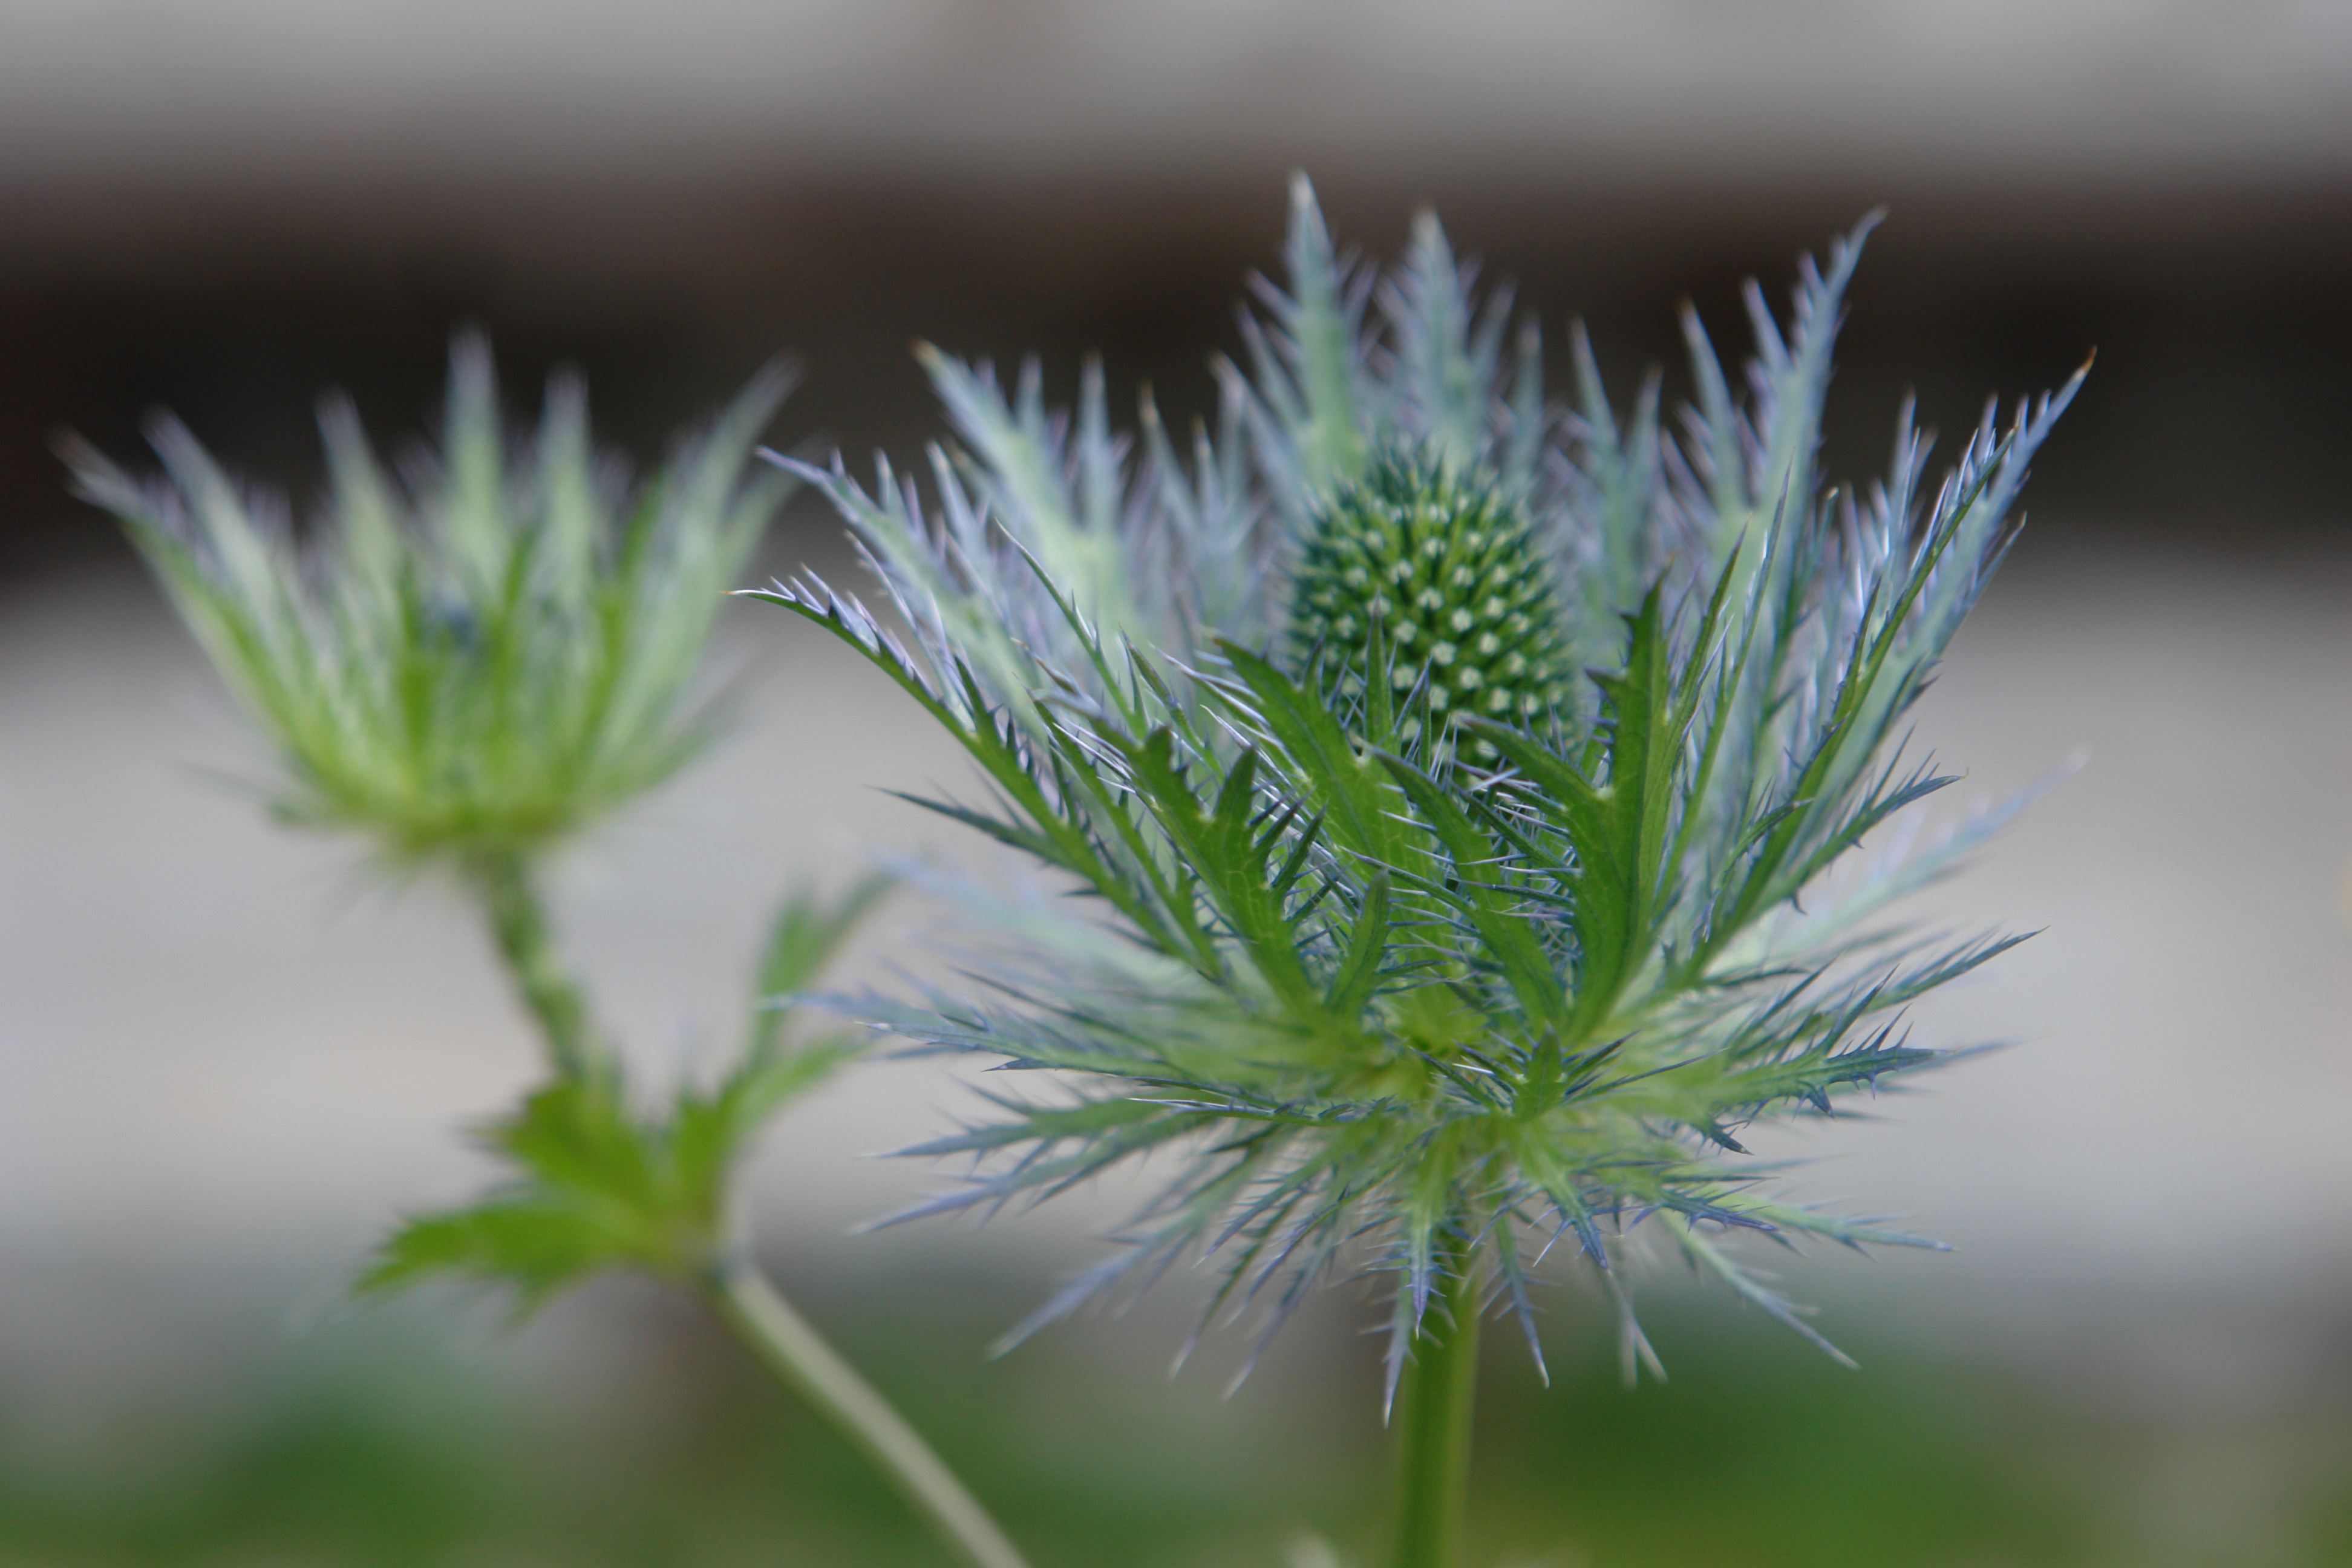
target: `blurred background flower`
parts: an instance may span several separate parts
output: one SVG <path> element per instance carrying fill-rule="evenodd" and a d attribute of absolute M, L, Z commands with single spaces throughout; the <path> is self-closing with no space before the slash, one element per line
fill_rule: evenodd
<path fill-rule="evenodd" d="M 1863 1194 L 1962 1247 L 1958 1258 L 1802 1272 L 1790 1288 L 1876 1330 L 1857 1377 L 1720 1311 L 1653 1323 L 1675 1383 L 1618 1392 L 1604 1307 L 1565 1293 L 1549 1316 L 1558 1392 L 1496 1380 L 1480 1549 L 1600 1563 L 2335 1563 L 2352 1554 L 2350 1144 L 2335 1125 L 2351 1075 L 2352 520 L 2343 432 L 2352 426 L 2352 11 L 2327 2 L 1514 5 L 666 4 L 16 3 L 0 13 L 0 1555 L 22 1562 L 929 1560 L 819 1436 L 772 1407 L 691 1321 L 618 1285 L 453 1360 L 425 1314 L 326 1310 L 387 1215 L 469 1193 L 482 1175 L 450 1128 L 507 1099 L 532 1065 L 493 969 L 431 896 L 363 900 L 334 848 L 275 834 L 208 774 L 253 777 L 255 754 L 109 522 L 67 498 L 50 428 L 128 454 L 146 410 L 167 404 L 228 464 L 305 497 L 323 482 L 309 409 L 333 384 L 380 429 L 428 416 L 454 327 L 487 328 L 520 394 L 568 361 L 597 387 L 600 427 L 643 461 L 782 350 L 806 370 L 776 435 L 916 462 L 935 417 L 910 338 L 1004 362 L 1035 350 L 1055 403 L 1099 348 L 1117 409 L 1147 377 L 1171 424 L 1206 411 L 1244 273 L 1274 268 L 1288 168 L 1310 170 L 1338 233 L 1390 254 L 1425 200 L 1567 348 L 1564 317 L 1583 313 L 1613 386 L 1679 359 L 1678 300 L 1728 329 L 1748 274 L 1780 299 L 1793 256 L 1887 203 L 1842 342 L 1827 473 L 1880 471 L 1904 387 L 1954 437 L 1986 396 L 2055 385 L 2095 344 L 2098 374 L 2036 467 L 2030 528 L 1921 710 L 1922 739 L 1970 772 L 1955 810 L 2092 754 L 1937 906 L 1952 924 L 2050 928 L 1931 1016 L 1954 1037 L 2028 1037 L 1875 1123 L 1841 1122 L 1790 1144 L 1812 1196 Z M 944 1128 L 963 1090 L 910 1064 L 849 1076 L 764 1173 L 800 1291 L 1054 1563 L 1270 1562 L 1300 1527 L 1362 1545 L 1354 1424 L 1378 1352 L 1300 1334 L 1228 1405 L 1218 1367 L 1157 1384 L 1182 1298 L 983 1363 L 978 1354 L 1124 1201 L 949 1233 L 842 1239 L 845 1226 L 930 1190 L 923 1170 L 849 1159 Z M 962 767 L 874 674 L 777 616 L 730 617 L 747 722 L 716 763 L 575 858 L 559 891 L 623 1034 L 693 1054 L 740 994 L 728 958 L 794 868 L 847 879 L 870 844 L 950 846 L 952 835 L 867 786 L 961 786 Z M 813 497 L 789 510 L 763 565 L 855 572 Z M 1833 1497 L 1789 1489 L 1830 1462 L 1854 1479 Z M 781 1449 L 820 1458 L 773 1491 Z"/>

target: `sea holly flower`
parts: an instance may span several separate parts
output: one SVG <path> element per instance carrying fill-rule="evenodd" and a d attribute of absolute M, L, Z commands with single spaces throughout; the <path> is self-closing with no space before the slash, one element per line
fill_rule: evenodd
<path fill-rule="evenodd" d="M 641 489 L 591 447 L 583 384 L 568 375 L 551 383 L 543 421 L 529 443 L 509 448 L 487 344 L 467 336 L 452 348 L 444 443 L 402 483 L 377 460 L 349 402 L 331 397 L 320 414 L 332 479 L 328 514 L 299 542 L 274 502 L 241 490 L 175 419 L 158 418 L 150 432 L 167 478 L 142 484 L 79 443 L 68 450 L 83 496 L 118 515 L 209 657 L 278 753 L 272 809 L 290 823 L 359 832 L 395 866 L 535 857 L 675 774 L 711 736 L 710 710 L 691 691 L 719 605 L 783 496 L 781 476 L 745 472 L 751 451 L 790 384 L 772 366 Z"/>
<path fill-rule="evenodd" d="M 479 1134 L 507 1180 L 478 1202 L 406 1219 L 384 1243 L 360 1289 L 377 1293 L 449 1277 L 510 1290 L 523 1314 L 591 1275 L 617 1268 L 649 1273 L 696 1295 L 810 1410 L 892 1482 L 953 1553 L 974 1568 L 1023 1568 L 1016 1549 L 920 1438 L 799 1316 L 754 1264 L 734 1199 L 743 1157 L 782 1109 L 856 1054 L 859 1041 L 801 1029 L 791 1003 L 811 985 L 885 885 L 872 879 L 834 901 L 796 894 L 772 925 L 738 1047 L 709 1083 L 636 1086 L 561 953 L 539 882 L 545 861 L 572 837 L 671 777 L 713 733 L 713 710 L 694 689 L 718 611 L 791 481 L 750 459 L 789 382 L 775 366 L 762 373 L 649 483 L 632 491 L 616 464 L 592 450 L 581 384 L 559 377 L 535 439 L 510 450 L 503 433 L 487 346 L 467 337 L 453 349 L 445 441 L 399 484 L 379 466 L 347 402 L 330 401 L 321 417 L 333 476 L 331 510 L 299 544 L 270 504 L 241 492 L 175 421 L 153 427 L 167 480 L 142 486 L 79 442 L 66 447 L 83 496 L 117 513 L 206 653 L 278 753 L 275 809 L 287 821 L 362 837 L 384 873 L 449 870 L 478 906 L 547 1053 L 548 1079 Z"/>
<path fill-rule="evenodd" d="M 299 542 L 274 500 L 241 489 L 176 419 L 159 417 L 150 433 L 166 477 L 142 484 L 79 441 L 65 449 L 81 495 L 119 517 L 204 650 L 278 755 L 270 807 L 283 821 L 360 836 L 388 871 L 451 870 L 475 893 L 556 1064 L 576 1073 L 596 1056 L 584 995 L 561 971 L 535 879 L 549 855 L 582 830 L 665 782 L 699 752 L 714 732 L 712 710 L 693 690 L 719 606 L 783 496 L 783 478 L 746 471 L 751 450 L 790 385 L 780 367 L 765 370 L 649 484 L 633 492 L 615 466 L 591 447 L 584 386 L 573 376 L 554 379 L 535 438 L 509 447 L 487 343 L 469 335 L 453 344 L 441 450 L 416 458 L 404 486 L 379 463 L 347 399 L 328 398 L 320 416 L 332 478 L 329 512 Z"/>
<path fill-rule="evenodd" d="M 1507 354 L 1507 300 L 1476 293 L 1430 217 L 1386 276 L 1338 258 L 1302 181 L 1286 252 L 1289 279 L 1244 326 L 1249 370 L 1223 364 L 1220 419 L 1181 456 L 1146 402 L 1139 447 L 1112 437 L 1097 375 L 1071 421 L 1046 416 L 1032 372 L 1007 400 L 985 372 L 926 356 L 963 446 L 932 453 L 936 513 L 885 467 L 875 488 L 803 466 L 849 520 L 914 642 L 908 647 L 854 601 L 808 575 L 760 595 L 830 627 L 896 679 L 978 761 L 994 798 L 926 803 L 1033 857 L 1094 902 L 1094 930 L 1040 928 L 983 971 L 987 990 L 852 1005 L 920 1045 L 1061 1072 L 1075 1089 L 991 1096 L 993 1115 L 911 1152 L 974 1159 L 970 1179 L 900 1217 L 1037 1200 L 1150 1153 L 1171 1173 L 1110 1258 L 1051 1300 L 1015 1335 L 1189 1258 L 1217 1270 L 1212 1317 L 1264 1304 L 1271 1331 L 1319 1278 L 1366 1268 L 1390 1279 L 1388 1381 L 1400 1433 L 1402 1562 L 1444 1562 L 1455 1530 L 1478 1320 L 1501 1302 L 1532 1331 L 1534 1266 L 1555 1240 L 1583 1258 L 1621 1302 L 1628 1364 L 1648 1354 L 1620 1280 L 1627 1235 L 1647 1226 L 1746 1299 L 1827 1344 L 1723 1244 L 1735 1235 L 1932 1246 L 1885 1225 L 1790 1203 L 1740 1143 L 1750 1122 L 1813 1113 L 1941 1059 L 1904 1022 L 1910 1003 L 2001 951 L 2011 938 L 1922 941 L 1872 918 L 1969 850 L 1984 825 L 1902 862 L 1863 867 L 1851 853 L 1872 830 L 1950 781 L 1902 757 L 1901 722 L 2011 537 L 2024 468 L 2080 381 L 1978 431 L 1937 487 L 1924 487 L 1928 440 L 1900 416 L 1890 477 L 1864 493 L 1826 488 L 1813 464 L 1840 303 L 1869 224 L 1803 268 L 1786 328 L 1750 289 L 1756 354 L 1739 398 L 1695 317 L 1685 321 L 1698 399 L 1676 435 L 1662 429 L 1652 390 L 1620 421 L 1579 331 L 1574 408 L 1548 405 L 1531 326 Z"/>

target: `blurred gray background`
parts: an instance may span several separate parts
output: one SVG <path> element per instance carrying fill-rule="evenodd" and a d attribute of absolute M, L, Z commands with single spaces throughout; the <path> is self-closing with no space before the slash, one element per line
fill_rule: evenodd
<path fill-rule="evenodd" d="M 311 400 L 344 386 L 387 446 L 430 420 L 451 331 L 487 328 L 519 412 L 558 363 L 585 370 L 604 435 L 644 459 L 778 352 L 805 369 L 775 438 L 912 460 L 935 426 L 910 341 L 1009 363 L 1034 352 L 1064 397 L 1087 351 L 1177 417 L 1205 410 L 1246 275 L 1276 267 L 1288 170 L 1308 171 L 1343 241 L 1387 255 L 1425 203 L 1560 344 L 1580 314 L 1621 395 L 1655 362 L 1678 393 L 1676 305 L 1695 300 L 1727 349 L 1744 341 L 1740 281 L 1784 301 L 1796 256 L 1885 205 L 1852 298 L 1825 460 L 1841 479 L 1878 471 L 1905 392 L 1956 442 L 1985 399 L 2053 386 L 2095 346 L 2098 368 L 2038 465 L 2029 531 L 1921 712 L 1921 739 L 1960 771 L 1947 817 L 2087 759 L 1922 918 L 2045 931 L 1916 1022 L 1937 1042 L 2019 1041 L 1859 1119 L 1782 1140 L 1807 1193 L 1905 1215 L 1958 1255 L 1792 1262 L 1791 1284 L 1871 1365 L 1859 1381 L 1662 1276 L 1671 1391 L 1613 1388 L 1591 1296 L 1565 1287 L 1551 1308 L 1569 1392 L 1539 1397 L 1517 1363 L 1495 1370 L 1495 1434 L 1492 1492 L 1491 1551 L 1570 1563 L 2322 1563 L 2352 1561 L 2352 7 L 2336 3 L 1758 3 L 1156 5 L 1010 3 L 547 5 L 8 0 L 0 15 L 0 1548 L 6 1562 L 926 1561 L 919 1539 L 764 1498 L 775 1467 L 824 1480 L 823 1438 L 772 1419 L 687 1314 L 627 1288 L 593 1291 L 514 1338 L 442 1300 L 354 1315 L 338 1290 L 390 1215 L 470 1192 L 483 1171 L 456 1133 L 525 1081 L 530 1050 L 470 927 L 436 890 L 369 891 L 341 847 L 279 835 L 238 784 L 263 763 L 105 520 L 67 499 L 47 440 L 62 426 L 133 459 L 144 414 L 168 405 L 232 466 L 306 500 L 319 481 Z M 1344 1289 L 1228 1405 L 1220 1367 L 1159 1385 L 1187 1296 L 983 1365 L 977 1348 L 1099 1243 L 1120 1193 L 979 1229 L 844 1235 L 939 1173 L 857 1157 L 938 1130 L 968 1091 L 929 1064 L 863 1068 L 784 1125 L 756 1186 L 780 1274 L 905 1381 L 1021 1513 L 1097 1521 L 1040 1547 L 1048 1562 L 1276 1562 L 1286 1531 L 1349 1531 L 1378 1497 L 1370 1363 Z M 683 1064 L 732 1016 L 761 915 L 793 876 L 846 879 L 879 847 L 952 859 L 979 852 L 875 788 L 960 784 L 960 763 L 880 682 L 777 615 L 729 623 L 745 721 L 715 762 L 584 851 L 562 890 L 583 960 L 647 1059 Z M 845 562 L 831 520 L 796 502 L 767 565 Z M 1610 1521 L 1643 1484 L 1725 1531 L 1723 1538 Z M 522 1433 L 541 1470 L 434 1467 L 483 1432 Z M 885 912 L 868 964 L 915 951 L 928 914 L 911 899 Z M 551 1499 L 593 1481 L 619 1523 L 574 1539 Z M 1660 1459 L 1646 1483 L 1616 1478 L 1574 1431 Z"/>

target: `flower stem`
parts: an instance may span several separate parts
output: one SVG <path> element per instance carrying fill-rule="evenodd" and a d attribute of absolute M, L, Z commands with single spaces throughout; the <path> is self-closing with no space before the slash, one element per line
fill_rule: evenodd
<path fill-rule="evenodd" d="M 1439 1310 L 1424 1315 L 1400 1381 L 1395 1418 L 1398 1508 L 1393 1568 L 1454 1568 L 1458 1562 L 1469 1467 L 1482 1297 L 1475 1259 L 1466 1249 L 1450 1249 L 1441 1257 L 1450 1272 Z"/>
<path fill-rule="evenodd" d="M 1022 1556 L 971 1494 L 898 1414 L 830 1347 L 759 1271 L 746 1261 L 736 1259 L 715 1264 L 701 1279 L 702 1292 L 711 1308 L 741 1342 L 827 1426 L 889 1478 L 903 1496 L 971 1568 L 1025 1568 Z"/>
<path fill-rule="evenodd" d="M 467 878 L 481 900 L 488 923 L 520 997 L 538 1025 L 554 1072 L 568 1079 L 587 1074 L 593 1061 L 585 993 L 565 970 L 556 953 L 551 925 L 523 857 L 487 853 L 467 865 Z"/>
<path fill-rule="evenodd" d="M 746 1259 L 724 1256 L 685 1279 L 753 1355 L 801 1402 L 884 1474 L 969 1568 L 1025 1568 L 1024 1562 L 988 1515 L 903 1418 L 840 1357 Z M 467 875 L 520 999 L 538 1025 L 553 1069 L 561 1078 L 579 1079 L 611 1064 L 600 1056 L 591 1026 L 585 990 L 565 969 L 556 951 L 550 920 L 521 857 L 484 855 L 467 866 Z"/>

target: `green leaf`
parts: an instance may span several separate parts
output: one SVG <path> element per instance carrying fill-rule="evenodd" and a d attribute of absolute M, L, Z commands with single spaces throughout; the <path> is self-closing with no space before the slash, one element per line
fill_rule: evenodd
<path fill-rule="evenodd" d="M 733 1172 L 752 1141 L 782 1106 L 822 1081 L 859 1049 L 855 1040 L 823 1038 L 785 1045 L 785 1009 L 768 1005 L 754 1013 L 743 1053 L 713 1088 L 682 1087 L 658 1114 L 637 1112 L 618 1066 L 602 1061 L 532 1091 L 514 1113 L 484 1128 L 480 1141 L 509 1172 L 509 1184 L 477 1204 L 408 1219 L 395 1231 L 359 1283 L 362 1292 L 394 1289 L 438 1275 L 512 1287 L 526 1315 L 554 1291 L 605 1268 L 633 1268 L 682 1279 L 708 1268 L 728 1245 L 728 1205 Z M 799 993 L 812 982 L 888 882 L 870 878 L 830 903 L 804 891 L 789 900 L 776 922 L 759 973 L 761 992 Z"/>
<path fill-rule="evenodd" d="M 1381 769 L 1359 752 L 1358 743 L 1322 701 L 1301 688 L 1266 658 L 1236 645 L 1221 641 L 1217 646 L 1251 700 L 1246 717 L 1257 721 L 1314 792 L 1313 799 L 1336 843 L 1366 864 L 1368 871 L 1401 867 L 1415 858 L 1402 817 L 1403 799 Z"/>
<path fill-rule="evenodd" d="M 590 1216 L 566 1205 L 519 1199 L 412 1218 L 402 1223 L 382 1246 L 376 1260 L 357 1282 L 362 1294 L 389 1293 L 435 1278 L 452 1277 L 511 1287 L 518 1293 L 518 1317 L 528 1317 L 557 1291 L 619 1261 L 609 1238 Z"/>
<path fill-rule="evenodd" d="M 483 1140 L 517 1174 L 514 1185 L 477 1205 L 411 1219 L 396 1232 L 359 1286 L 370 1292 L 408 1285 L 434 1273 L 451 1274 L 516 1287 L 523 1311 L 533 1310 L 552 1291 L 604 1268 L 627 1267 L 675 1274 L 700 1261 L 681 1252 L 697 1220 L 708 1221 L 709 1194 L 681 1194 L 672 1182 L 663 1131 L 635 1124 L 626 1114 L 615 1079 L 563 1079 L 532 1093 L 516 1114 L 488 1128 Z"/>
<path fill-rule="evenodd" d="M 1381 966 L 1391 937 L 1389 876 L 1384 872 L 1375 873 L 1364 889 L 1362 902 L 1349 938 L 1349 944 L 1338 971 L 1332 976 L 1326 1004 L 1330 1014 L 1346 1022 L 1357 1019 L 1370 1002 L 1381 977 Z"/>
<path fill-rule="evenodd" d="M 1383 752 L 1375 754 L 1396 779 L 1444 845 L 1452 863 L 1451 885 L 1434 884 L 1465 911 L 1532 1026 L 1539 1030 L 1561 1028 L 1567 1022 L 1567 997 L 1552 960 L 1532 924 L 1521 913 L 1522 898 L 1496 880 L 1510 862 L 1507 849 L 1484 835 L 1449 792 L 1404 760 Z"/>
<path fill-rule="evenodd" d="M 1607 784 L 1591 784 L 1565 759 L 1527 732 L 1482 720 L 1469 725 L 1521 771 L 1533 787 L 1525 796 L 1573 846 L 1572 902 L 1580 954 L 1572 1020 L 1563 1024 L 1570 1042 L 1586 1040 L 1606 1022 L 1632 976 L 1649 957 L 1655 940 L 1666 868 L 1664 850 L 1677 801 L 1673 789 L 1691 710 L 1674 705 L 1661 590 L 1653 586 L 1638 613 L 1626 617 L 1630 636 L 1628 662 L 1619 675 L 1598 676 L 1612 714 L 1604 747 Z"/>
<path fill-rule="evenodd" d="M 1286 913 L 1284 897 L 1270 884 L 1269 863 L 1274 834 L 1257 835 L 1256 752 L 1244 750 L 1219 782 L 1217 795 L 1206 815 L 1173 753 L 1173 732 L 1161 726 L 1138 744 L 1106 735 L 1127 763 L 1130 783 L 1169 837 L 1179 862 L 1189 869 L 1227 928 L 1240 940 L 1255 969 L 1279 1002 L 1303 1022 L 1321 1021 L 1322 996 L 1308 977 L 1300 956 L 1298 935 Z"/>

